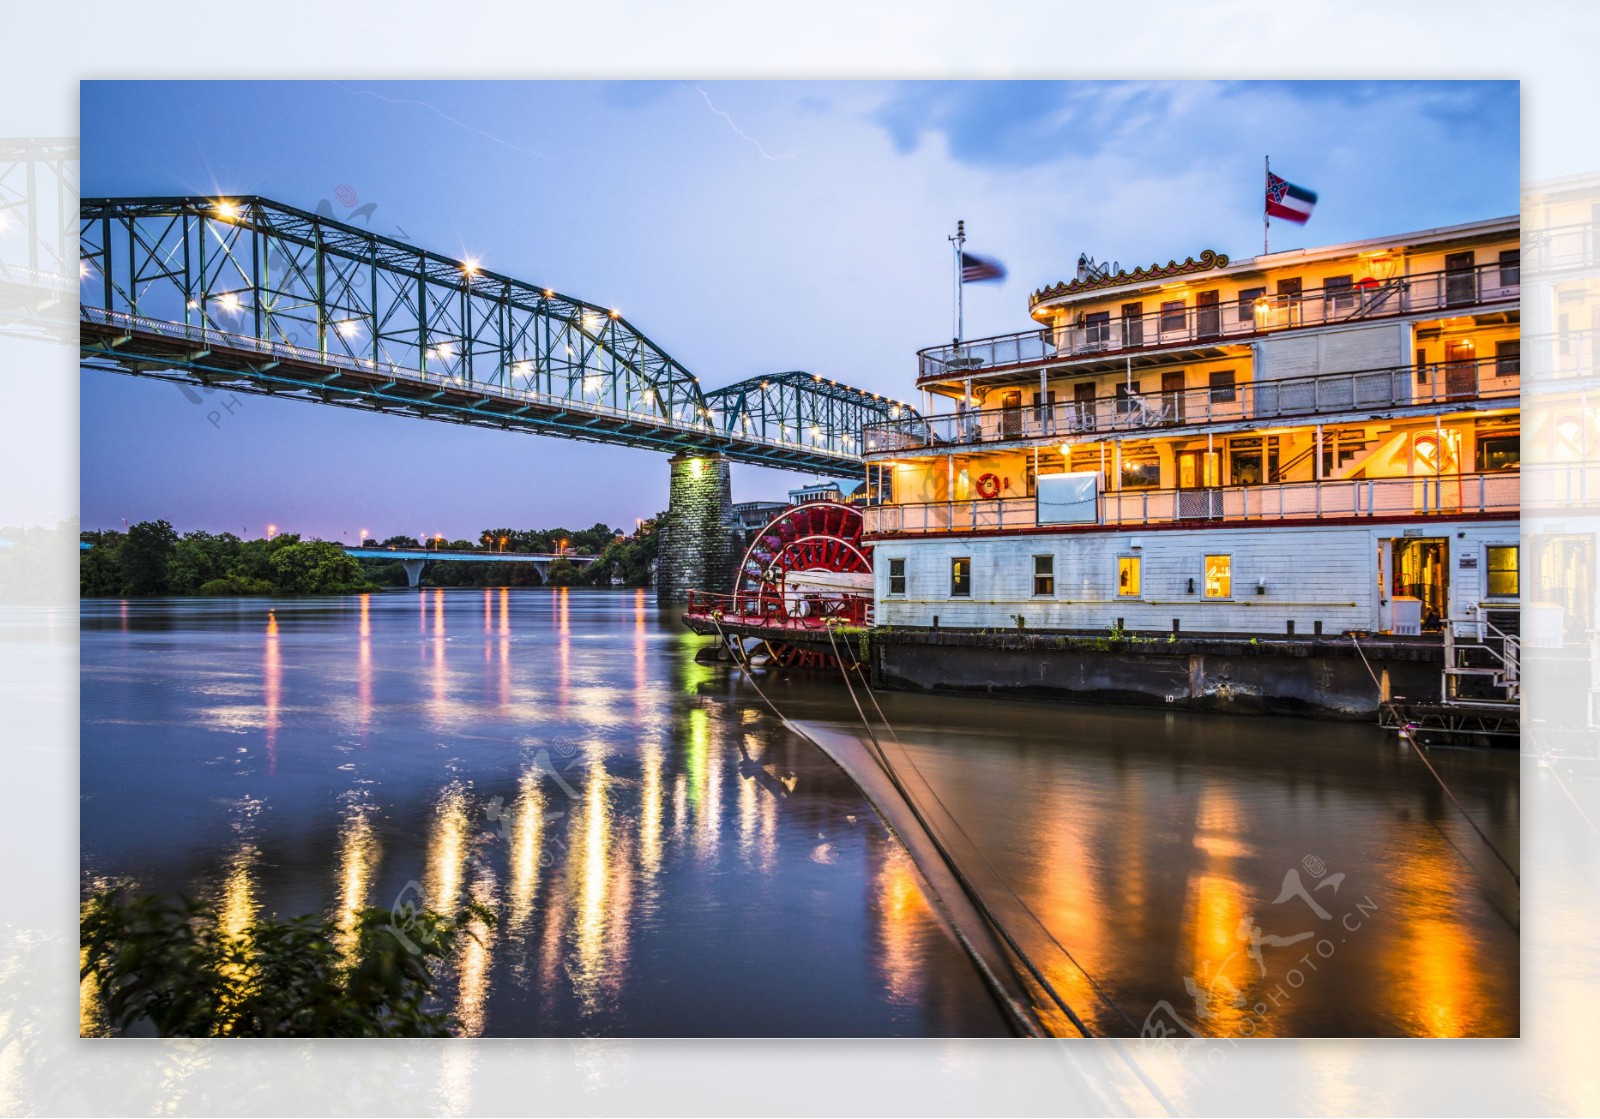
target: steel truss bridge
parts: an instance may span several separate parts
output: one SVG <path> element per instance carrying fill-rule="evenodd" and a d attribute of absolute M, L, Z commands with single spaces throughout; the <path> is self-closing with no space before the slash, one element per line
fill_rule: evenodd
<path fill-rule="evenodd" d="M 77 204 L 79 148 L 76 138 L 0 138 L 0 334 L 60 342 L 75 332 L 77 287 L 72 273 L 78 268 L 74 210 Z"/>
<path fill-rule="evenodd" d="M 258 197 L 86 199 L 80 205 L 80 350 L 84 367 L 423 418 L 684 453 L 720 454 L 737 461 L 837 477 L 860 477 L 863 425 L 916 415 L 907 405 L 800 371 L 747 379 L 712 392 L 618 313 L 608 309 L 331 219 Z"/>

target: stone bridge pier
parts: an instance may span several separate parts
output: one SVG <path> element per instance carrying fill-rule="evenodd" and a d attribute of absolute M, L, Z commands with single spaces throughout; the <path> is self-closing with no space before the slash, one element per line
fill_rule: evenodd
<path fill-rule="evenodd" d="M 692 589 L 730 593 L 741 557 L 740 535 L 732 514 L 730 463 L 726 457 L 708 454 L 680 454 L 670 460 L 669 504 L 658 552 L 657 599 L 660 606 L 682 605 Z"/>

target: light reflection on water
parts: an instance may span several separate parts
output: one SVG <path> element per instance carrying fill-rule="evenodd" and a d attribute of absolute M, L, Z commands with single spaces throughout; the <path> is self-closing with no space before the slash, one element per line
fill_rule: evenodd
<path fill-rule="evenodd" d="M 409 902 L 451 914 L 472 900 L 497 916 L 493 927 L 473 918 L 444 977 L 441 996 L 465 1035 L 993 1034 L 1007 1027 L 964 955 L 933 915 L 909 860 L 841 773 L 825 757 L 733 691 L 726 677 L 691 660 L 700 643 L 664 624 L 645 594 L 555 590 L 427 591 L 336 600 L 88 602 L 83 606 L 83 843 L 85 871 L 216 900 L 229 930 L 243 928 L 256 915 L 324 911 L 339 929 L 337 947 L 353 949 L 352 918 L 365 906 L 393 907 L 402 932 Z M 217 673 L 257 677 L 254 693 L 214 695 Z M 216 715 L 255 695 L 260 709 Z"/>
<path fill-rule="evenodd" d="M 1052 984 L 1097 1032 L 1135 1033 L 1158 1008 L 1157 1020 L 1207 1036 L 1515 1036 L 1519 1030 L 1519 892 L 1420 764 L 1373 726 L 1278 719 L 1183 716 L 1157 712 L 1005 701 L 1003 721 L 992 699 L 888 694 L 879 697 L 915 765 L 1040 924 L 1003 896 L 991 902 L 1040 962 Z M 1514 863 L 1518 861 L 1520 787 L 1517 755 L 1511 750 L 1435 750 L 1431 758 L 1464 805 Z M 796 719 L 838 720 L 836 699 L 821 686 L 786 688 L 785 712 Z"/>
<path fill-rule="evenodd" d="M 745 683 L 692 660 L 698 646 L 638 592 L 428 590 L 333 601 L 87 603 L 82 607 L 84 871 L 217 900 L 232 927 L 258 912 L 324 912 L 345 928 L 359 907 L 414 901 L 448 913 L 472 899 L 499 918 L 462 941 L 441 993 L 466 1032 L 493 1035 L 992 1034 L 1005 1026 L 967 961 L 934 915 L 909 859 L 836 766 L 774 719 Z M 890 694 L 881 699 L 921 770 L 1044 929 L 1008 914 L 1054 986 L 1097 1032 L 1130 1033 L 1161 1003 L 1209 1036 L 1500 1035 L 1518 1031 L 1518 899 L 1428 777 L 1372 727 L 1006 702 L 999 720 L 994 700 Z M 1519 799 L 1514 756 L 1441 750 L 1434 761 L 1478 819 L 1516 859 Z M 775 677 L 769 690 L 791 717 L 853 724 L 847 696 L 827 682 Z"/>

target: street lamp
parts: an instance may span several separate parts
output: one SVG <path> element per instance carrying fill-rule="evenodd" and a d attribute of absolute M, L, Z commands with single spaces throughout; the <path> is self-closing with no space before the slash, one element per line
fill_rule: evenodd
<path fill-rule="evenodd" d="M 277 527 L 274 523 L 267 526 L 267 539 L 271 540 L 276 532 Z"/>

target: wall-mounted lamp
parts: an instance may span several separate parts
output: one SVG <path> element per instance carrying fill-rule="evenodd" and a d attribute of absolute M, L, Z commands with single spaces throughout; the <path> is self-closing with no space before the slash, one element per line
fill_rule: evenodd
<path fill-rule="evenodd" d="M 1187 579 L 1187 593 L 1191 595 L 1195 594 L 1195 581 L 1193 577 Z"/>
<path fill-rule="evenodd" d="M 1258 581 L 1255 590 L 1257 595 L 1265 595 L 1266 591 L 1266 585 L 1264 577 L 1258 578 Z"/>
<path fill-rule="evenodd" d="M 1128 549 L 1135 551 L 1141 550 L 1142 546 L 1141 542 L 1137 539 L 1131 539 L 1128 543 Z"/>

